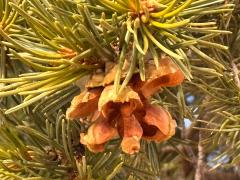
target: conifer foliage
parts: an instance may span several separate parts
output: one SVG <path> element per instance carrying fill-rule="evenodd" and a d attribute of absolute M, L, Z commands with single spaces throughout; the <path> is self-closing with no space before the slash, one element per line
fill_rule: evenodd
<path fill-rule="evenodd" d="M 0 179 L 64 179 L 68 180 L 103 179 L 172 179 L 176 178 L 189 179 L 206 179 L 212 175 L 209 169 L 223 177 L 227 176 L 226 172 L 230 172 L 233 179 L 237 178 L 239 169 L 240 119 L 240 82 L 239 78 L 240 60 L 240 5 L 238 0 L 70 0 L 0 0 Z"/>

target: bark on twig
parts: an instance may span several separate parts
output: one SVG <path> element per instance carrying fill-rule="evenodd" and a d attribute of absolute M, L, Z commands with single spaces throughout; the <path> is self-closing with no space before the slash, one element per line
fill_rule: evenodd
<path fill-rule="evenodd" d="M 239 71 L 237 66 L 233 61 L 231 62 L 233 74 L 234 75 L 234 79 L 236 83 L 236 84 L 240 89 L 240 82 L 239 75 Z"/>
<path fill-rule="evenodd" d="M 204 150 L 201 140 L 202 140 L 201 133 L 200 131 L 199 133 L 199 140 L 198 149 L 198 153 L 197 168 L 195 174 L 195 180 L 203 180 L 204 172 Z"/>

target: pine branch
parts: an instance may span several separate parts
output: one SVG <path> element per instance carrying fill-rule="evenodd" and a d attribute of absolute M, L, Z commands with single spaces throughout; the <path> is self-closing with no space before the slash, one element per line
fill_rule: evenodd
<path fill-rule="evenodd" d="M 231 167 L 239 163 L 239 73 L 239 36 L 239 2 L 222 0 L 216 1 L 207 0 L 201 1 L 188 0 L 180 1 L 140 1 L 106 0 L 102 1 L 36 0 L 1 0 L 0 5 L 0 44 L 1 48 L 0 73 L 0 178 L 21 179 L 140 179 L 168 178 L 171 173 L 171 178 L 179 176 L 180 166 L 183 160 L 195 164 L 195 159 L 184 149 L 189 149 L 191 153 L 196 153 L 196 142 L 180 135 L 190 130 L 185 128 L 183 122 L 186 117 L 192 122 L 191 131 L 200 130 L 204 135 L 203 140 L 199 145 L 200 151 L 202 147 L 207 155 L 221 147 L 218 155 L 213 161 L 216 167 Z M 142 142 L 142 146 L 139 154 L 131 156 L 122 153 L 119 149 L 120 139 L 115 139 L 106 144 L 106 153 L 92 154 L 79 143 L 79 132 L 84 132 L 90 124 L 66 120 L 65 113 L 71 99 L 79 93 L 76 81 L 86 76 L 105 71 L 106 63 L 114 63 L 118 68 L 114 83 L 117 94 L 126 86 L 134 73 L 139 72 L 141 80 L 146 80 L 146 62 L 153 59 L 156 67 L 160 67 L 158 59 L 167 55 L 172 58 L 184 74 L 187 80 L 180 87 L 164 88 L 162 93 L 154 95 L 151 102 L 162 106 L 170 111 L 174 119 L 178 121 L 177 133 L 169 142 L 159 144 Z M 131 64 L 125 76 L 123 66 L 126 62 Z M 207 106 L 209 116 L 203 118 L 199 117 L 199 113 L 206 113 Z M 220 161 L 224 156 L 230 157 L 226 165 Z M 172 147 L 171 153 L 163 151 L 168 146 Z M 195 98 L 191 103 L 187 98 L 191 96 Z M 201 166 L 201 158 L 198 165 Z"/>

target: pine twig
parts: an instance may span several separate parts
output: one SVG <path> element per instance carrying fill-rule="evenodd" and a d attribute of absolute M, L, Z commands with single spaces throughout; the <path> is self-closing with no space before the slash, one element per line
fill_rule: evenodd
<path fill-rule="evenodd" d="M 234 80 L 235 80 L 237 86 L 240 88 L 240 82 L 239 75 L 239 71 L 237 66 L 234 62 L 233 60 L 231 63 L 232 67 L 232 71 L 234 76 Z"/>
<path fill-rule="evenodd" d="M 205 157 L 204 152 L 204 148 L 202 144 L 202 134 L 200 130 L 199 135 L 198 151 L 198 153 L 197 168 L 195 174 L 195 180 L 202 180 L 204 179 L 203 175 L 204 177 L 204 155 Z"/>

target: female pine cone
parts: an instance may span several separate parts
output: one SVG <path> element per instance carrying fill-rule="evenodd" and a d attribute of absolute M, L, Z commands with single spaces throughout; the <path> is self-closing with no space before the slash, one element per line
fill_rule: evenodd
<path fill-rule="evenodd" d="M 184 75 L 176 65 L 172 61 L 169 57 L 159 59 L 159 66 L 157 70 L 151 60 L 146 65 L 146 81 L 141 81 L 139 74 L 135 74 L 131 79 L 131 80 L 121 93 L 115 96 L 114 86 L 112 84 L 114 73 L 117 70 L 113 67 L 107 74 L 97 78 L 93 75 L 92 79 L 88 84 L 86 90 L 74 98 L 69 109 L 67 111 L 67 119 L 78 119 L 82 118 L 83 121 L 91 122 L 91 125 L 86 133 L 80 133 L 80 142 L 88 147 L 88 149 L 93 152 L 100 152 L 104 151 L 104 147 L 107 142 L 116 137 L 122 138 L 121 147 L 124 153 L 133 154 L 139 151 L 141 138 L 151 141 L 161 142 L 168 139 L 175 134 L 176 122 L 172 118 L 169 112 L 159 105 L 151 104 L 149 98 L 163 87 L 170 87 L 178 85 L 184 80 Z M 97 87 L 92 86 L 96 83 Z"/>

